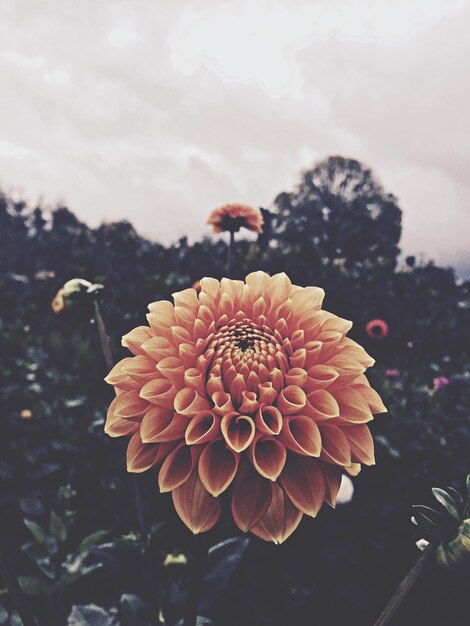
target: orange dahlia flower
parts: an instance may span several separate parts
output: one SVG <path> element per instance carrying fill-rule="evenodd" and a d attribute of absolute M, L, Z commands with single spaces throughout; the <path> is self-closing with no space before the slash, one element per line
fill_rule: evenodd
<path fill-rule="evenodd" d="M 246 281 L 203 278 L 199 295 L 192 288 L 173 294 L 174 302 L 160 301 L 149 305 L 148 326 L 140 326 L 123 337 L 123 344 L 134 354 L 116 365 L 105 380 L 115 386 L 116 396 L 109 409 L 105 429 L 110 436 L 131 436 L 127 454 L 128 471 L 141 472 L 161 463 L 157 481 L 162 492 L 172 492 L 174 507 L 185 524 L 195 533 L 208 530 L 218 521 L 223 499 L 230 500 L 234 521 L 242 531 L 249 531 L 266 540 L 281 543 L 296 529 L 303 515 L 315 516 L 325 501 L 333 507 L 344 470 L 355 476 L 363 464 L 374 464 L 373 441 L 367 425 L 375 414 L 386 410 L 378 394 L 370 386 L 363 372 L 375 362 L 358 344 L 346 337 L 352 323 L 320 309 L 325 292 L 318 287 L 295 287 L 284 273 L 271 276 L 259 271 L 246 276 Z"/>
<path fill-rule="evenodd" d="M 234 203 L 235 204 L 228 204 L 213 210 L 210 215 L 207 223 L 213 226 L 213 232 L 218 233 L 226 231 L 233 232 L 238 232 L 243 227 L 258 233 L 262 233 L 263 218 L 260 210 L 247 205 Z"/>

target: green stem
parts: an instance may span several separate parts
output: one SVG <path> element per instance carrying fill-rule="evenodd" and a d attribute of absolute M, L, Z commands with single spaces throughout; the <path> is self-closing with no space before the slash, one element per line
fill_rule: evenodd
<path fill-rule="evenodd" d="M 24 626 L 38 626 L 38 623 L 33 613 L 17 579 L 10 567 L 2 544 L 3 542 L 2 537 L 0 537 L 0 573 L 6 586 L 13 604 L 17 612 L 21 619 Z"/>
<path fill-rule="evenodd" d="M 414 566 L 401 582 L 397 590 L 373 626 L 385 626 L 391 623 L 392 618 L 397 610 L 401 605 L 426 567 L 431 561 L 435 554 L 435 548 L 431 543 L 424 551 Z"/>
<path fill-rule="evenodd" d="M 198 607 L 199 599 L 203 583 L 204 572 L 208 558 L 209 544 L 206 536 L 207 532 L 202 535 L 194 535 L 194 548 L 192 558 L 189 565 L 190 569 L 188 591 L 184 613 L 183 626 L 196 626 L 198 613 Z"/>

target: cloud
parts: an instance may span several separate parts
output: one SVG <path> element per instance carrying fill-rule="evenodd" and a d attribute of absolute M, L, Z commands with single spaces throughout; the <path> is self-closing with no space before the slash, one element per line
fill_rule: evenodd
<path fill-rule="evenodd" d="M 461 0 L 396 1 L 274 2 L 254 1 L 235 4 L 208 0 L 190 5 L 143 0 L 83 1 L 80 6 L 58 0 L 44 0 L 35 12 L 25 0 L 4 0 L 0 10 L 0 80 L 4 88 L 0 102 L 0 183 L 6 188 L 17 188 L 30 198 L 63 199 L 92 225 L 102 220 L 129 219 L 146 235 L 168 242 L 188 233 L 193 239 L 208 231 L 204 221 L 213 207 L 233 200 L 267 206 L 280 191 L 294 187 L 301 169 L 326 156 L 339 153 L 359 158 L 373 167 L 388 189 L 399 197 L 404 213 L 404 249 L 409 253 L 420 251 L 441 262 L 469 266 L 466 236 L 470 220 L 468 82 L 470 7 Z"/>

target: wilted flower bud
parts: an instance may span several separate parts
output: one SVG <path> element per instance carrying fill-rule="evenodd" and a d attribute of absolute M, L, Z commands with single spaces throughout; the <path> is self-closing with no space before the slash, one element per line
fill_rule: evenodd
<path fill-rule="evenodd" d="M 83 299 L 84 296 L 89 296 L 95 294 L 104 287 L 99 284 L 93 284 L 86 280 L 79 278 L 75 278 L 66 282 L 60 290 L 57 293 L 51 304 L 52 309 L 56 314 L 60 313 L 69 306 L 74 304 Z"/>
<path fill-rule="evenodd" d="M 441 506 L 439 510 L 420 505 L 413 507 L 414 513 L 412 520 L 422 531 L 425 539 L 437 546 L 436 551 L 436 558 L 439 565 L 446 568 L 459 569 L 470 566 L 470 474 L 467 478 L 467 496 L 463 496 L 450 486 L 446 490 L 438 488 L 432 490 L 434 497 Z M 422 539 L 417 544 L 419 548 L 424 541 Z"/>
<path fill-rule="evenodd" d="M 470 565 L 470 518 L 463 521 L 458 530 L 457 536 L 451 541 L 447 543 L 442 543 L 437 547 L 436 556 L 438 564 L 446 568 L 452 568 Z"/>

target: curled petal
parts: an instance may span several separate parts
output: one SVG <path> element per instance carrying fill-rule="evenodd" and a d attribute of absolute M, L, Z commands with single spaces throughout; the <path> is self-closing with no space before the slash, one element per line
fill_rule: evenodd
<path fill-rule="evenodd" d="M 280 435 L 280 439 L 284 444 L 288 448 L 297 454 L 315 457 L 320 456 L 322 444 L 322 438 L 317 424 L 309 417 L 300 415 L 290 416 L 284 420 L 282 431 Z"/>
<path fill-rule="evenodd" d="M 173 299 L 176 306 L 184 306 L 191 310 L 194 314 L 199 305 L 199 301 L 198 299 L 196 289 L 189 288 L 172 294 Z"/>
<path fill-rule="evenodd" d="M 249 414 L 254 413 L 258 409 L 259 405 L 257 398 L 256 393 L 252 391 L 242 391 L 242 400 L 240 406 L 240 412 Z"/>
<path fill-rule="evenodd" d="M 108 413 L 105 425 L 105 433 L 112 437 L 128 436 L 134 434 L 139 428 L 139 424 L 136 422 L 116 416 L 113 412 L 108 411 Z"/>
<path fill-rule="evenodd" d="M 173 402 L 178 389 L 167 379 L 159 378 L 145 383 L 140 392 L 140 397 L 156 405 L 167 407 L 173 407 Z"/>
<path fill-rule="evenodd" d="M 333 391 L 339 405 L 341 421 L 342 420 L 353 423 L 365 423 L 373 419 L 373 416 L 368 404 L 359 392 L 352 388 L 343 387 Z"/>
<path fill-rule="evenodd" d="M 354 390 L 356 390 L 367 403 L 372 413 L 382 413 L 387 411 L 387 410 L 380 397 L 378 393 L 367 384 L 353 385 Z"/>
<path fill-rule="evenodd" d="M 172 421 L 174 413 L 172 409 L 158 406 L 151 406 L 143 417 L 140 427 L 140 434 L 144 443 L 155 443 L 161 433 L 165 431 L 165 430 Z"/>
<path fill-rule="evenodd" d="M 172 442 L 177 441 L 183 438 L 188 422 L 187 418 L 176 413 L 173 413 L 173 416 L 170 422 L 165 429 L 161 431 L 158 435 L 153 435 L 153 442 Z"/>
<path fill-rule="evenodd" d="M 374 445 L 372 437 L 368 427 L 364 424 L 356 424 L 358 425 L 347 426 L 343 426 L 342 430 L 348 441 L 351 451 L 352 461 L 355 463 L 361 463 L 365 465 L 371 465 L 375 464 L 374 451 Z"/>
<path fill-rule="evenodd" d="M 123 367 L 123 372 L 139 383 L 144 384 L 155 377 L 156 373 L 156 366 L 155 361 L 148 356 L 139 355 L 130 359 Z"/>
<path fill-rule="evenodd" d="M 322 332 L 329 331 L 338 332 L 343 335 L 344 335 L 352 328 L 353 324 L 351 321 L 344 319 L 330 313 L 322 324 Z"/>
<path fill-rule="evenodd" d="M 272 405 L 275 401 L 278 394 L 277 390 L 273 388 L 272 382 L 268 381 L 260 384 L 257 387 L 259 395 L 259 399 L 260 403 L 267 405 Z"/>
<path fill-rule="evenodd" d="M 307 380 L 307 373 L 304 369 L 296 367 L 297 368 L 292 368 L 286 373 L 285 380 L 287 385 L 295 385 L 303 388 Z"/>
<path fill-rule="evenodd" d="M 213 298 L 215 298 L 219 295 L 220 287 L 220 282 L 214 278 L 205 277 L 200 280 L 201 287 L 201 291 L 206 293 Z"/>
<path fill-rule="evenodd" d="M 351 463 L 351 450 L 347 439 L 340 428 L 331 424 L 320 423 L 320 428 L 322 443 L 321 459 L 329 463 L 345 466 L 349 466 Z"/>
<path fill-rule="evenodd" d="M 128 357 L 123 359 L 114 366 L 104 380 L 109 384 L 121 388 L 119 389 L 130 390 L 135 389 L 140 387 L 139 383 L 134 379 L 123 369 L 132 361 L 134 357 Z"/>
<path fill-rule="evenodd" d="M 174 316 L 174 305 L 170 301 L 164 300 L 159 300 L 161 301 L 156 301 L 148 305 L 148 310 L 153 313 L 163 315 Z M 174 324 L 174 318 L 173 321 Z"/>
<path fill-rule="evenodd" d="M 283 419 L 279 409 L 273 406 L 261 406 L 257 412 L 255 420 L 257 429 L 261 433 L 268 435 L 278 435 L 281 431 L 283 423 Z"/>
<path fill-rule="evenodd" d="M 308 388 L 314 390 L 324 389 L 332 384 L 338 379 L 339 375 L 338 371 L 329 366 L 318 364 L 309 368 L 307 373 L 308 377 Z"/>
<path fill-rule="evenodd" d="M 145 413 L 149 406 L 148 402 L 140 397 L 138 390 L 132 390 L 128 391 L 124 391 L 114 398 L 108 410 L 108 415 L 112 414 L 123 419 L 127 419 L 136 421 L 140 421 L 140 417 Z"/>
<path fill-rule="evenodd" d="M 156 361 L 158 361 L 167 357 L 176 357 L 178 353 L 174 344 L 167 338 L 157 336 L 159 337 L 152 337 L 144 342 L 141 346 L 146 355 L 147 355 Z"/>
<path fill-rule="evenodd" d="M 315 459 L 293 455 L 289 455 L 286 465 L 280 479 L 282 486 L 292 502 L 298 509 L 307 515 L 315 517 L 323 504 L 325 497 L 325 481 L 321 462 Z"/>
<path fill-rule="evenodd" d="M 210 494 L 216 497 L 226 490 L 234 478 L 238 468 L 239 456 L 227 447 L 224 440 L 218 440 L 208 444 L 203 450 L 199 459 L 198 470 L 201 481 Z"/>
<path fill-rule="evenodd" d="M 267 273 L 260 271 L 256 271 L 248 275 L 245 280 L 250 287 L 256 300 L 259 297 L 264 294 L 266 285 L 270 277 Z"/>
<path fill-rule="evenodd" d="M 319 389 L 321 390 L 314 391 L 308 394 L 307 399 L 307 404 L 303 411 L 307 415 L 317 421 L 321 421 L 330 419 L 340 416 L 340 411 L 339 406 L 334 396 L 327 391 Z"/>
<path fill-rule="evenodd" d="M 212 441 L 220 436 L 220 417 L 217 416 L 209 412 L 205 413 L 201 413 L 190 420 L 185 432 L 185 440 L 188 445 L 193 445 L 205 443 Z"/>
<path fill-rule="evenodd" d="M 285 446 L 277 439 L 262 436 L 254 440 L 249 448 L 251 461 L 259 474 L 272 481 L 275 481 L 283 470 L 286 460 L 287 455 Z"/>
<path fill-rule="evenodd" d="M 163 359 L 157 363 L 156 368 L 160 373 L 163 376 L 174 384 L 178 387 L 182 386 L 184 379 L 185 366 L 182 361 L 179 357 L 168 357 Z"/>
<path fill-rule="evenodd" d="M 205 383 L 203 375 L 197 368 L 188 368 L 184 373 L 184 382 L 185 386 L 192 387 L 201 395 L 205 395 Z"/>
<path fill-rule="evenodd" d="M 211 406 L 207 399 L 197 393 L 195 389 L 191 388 L 183 388 L 177 393 L 174 399 L 174 408 L 177 413 L 190 417 L 196 416 L 199 412 L 209 410 Z"/>
<path fill-rule="evenodd" d="M 139 326 L 131 331 L 127 334 L 122 337 L 122 345 L 130 350 L 133 354 L 137 355 L 142 354 L 146 354 L 142 347 L 142 344 L 147 340 L 154 336 L 150 328 L 146 326 Z"/>
<path fill-rule="evenodd" d="M 234 408 L 230 394 L 224 391 L 218 391 L 211 395 L 214 406 L 214 411 L 221 415 L 224 415 L 228 413 L 234 412 Z"/>
<path fill-rule="evenodd" d="M 324 290 L 318 287 L 306 287 L 296 291 L 292 295 L 293 306 L 295 311 L 316 310 L 320 310 L 325 294 Z"/>
<path fill-rule="evenodd" d="M 191 474 L 195 466 L 200 450 L 194 447 L 190 447 L 182 444 L 168 455 L 163 463 L 158 476 L 158 483 L 161 493 L 174 490 L 185 482 Z"/>
<path fill-rule="evenodd" d="M 244 532 L 249 531 L 266 513 L 270 504 L 272 497 L 271 483 L 250 466 L 246 465 L 243 472 L 237 478 L 233 493 L 231 506 L 233 518 L 238 527 Z"/>
<path fill-rule="evenodd" d="M 224 416 L 221 422 L 221 427 L 222 433 L 226 442 L 233 450 L 239 453 L 246 449 L 252 443 L 255 433 L 255 426 L 253 421 L 250 417 L 241 415 L 237 413 L 232 413 Z"/>
<path fill-rule="evenodd" d="M 182 485 L 174 490 L 172 494 L 175 508 L 179 516 L 190 530 L 195 534 L 206 531 L 213 527 L 217 521 L 220 515 L 221 503 L 220 499 L 212 496 L 204 487 L 196 470 Z"/>
<path fill-rule="evenodd" d="M 233 379 L 230 385 L 230 394 L 232 399 L 236 406 L 236 407 L 240 407 L 243 399 L 242 393 L 246 390 L 245 380 L 242 374 L 238 372 Z"/>
<path fill-rule="evenodd" d="M 284 272 L 276 274 L 269 278 L 266 283 L 265 290 L 269 298 L 271 305 L 271 309 L 275 308 L 285 301 L 290 297 L 292 285 L 290 280 L 286 274 Z"/>
<path fill-rule="evenodd" d="M 271 483 L 273 492 L 271 503 L 266 513 L 259 523 L 251 529 L 254 534 L 267 541 L 272 541 L 277 544 L 283 543 L 294 531 L 300 523 L 303 514 L 289 499 L 282 488 L 275 483 Z"/>
<path fill-rule="evenodd" d="M 365 371 L 365 367 L 355 360 L 347 356 L 340 353 L 332 357 L 324 363 L 338 371 L 340 378 L 337 382 L 344 385 L 352 382 L 357 377 Z"/>
<path fill-rule="evenodd" d="M 307 398 L 305 392 L 299 387 L 294 385 L 290 385 L 281 390 L 277 399 L 276 404 L 277 407 L 283 415 L 288 415 L 297 413 L 302 410 L 306 403 Z"/>
<path fill-rule="evenodd" d="M 135 432 L 128 444 L 126 457 L 127 465 L 127 470 L 130 472 L 137 473 L 144 472 L 157 463 L 158 450 L 159 446 L 156 444 L 144 444 L 141 439 L 139 432 Z"/>

